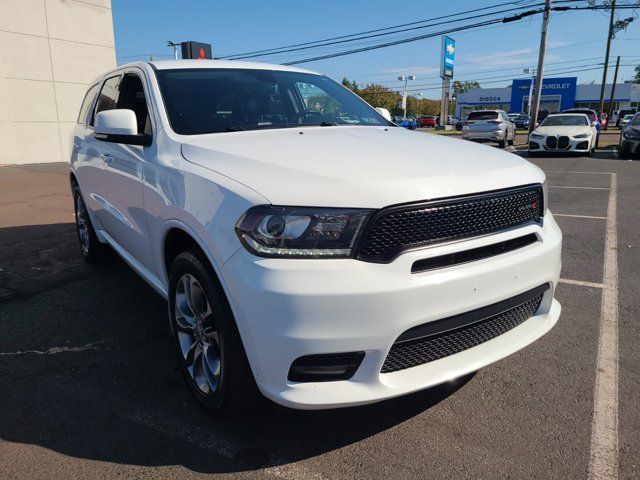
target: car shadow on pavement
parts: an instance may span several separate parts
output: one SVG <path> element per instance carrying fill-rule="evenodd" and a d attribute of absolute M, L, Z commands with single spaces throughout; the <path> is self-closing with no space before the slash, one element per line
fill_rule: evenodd
<path fill-rule="evenodd" d="M 364 407 L 323 411 L 297 411 L 279 407 L 265 399 L 256 409 L 237 417 L 223 420 L 212 417 L 194 403 L 181 379 L 168 333 L 165 302 L 115 255 L 104 265 L 87 265 L 80 258 L 72 224 L 0 228 L 0 247 L 6 247 L 0 259 L 0 286 L 6 294 L 0 300 L 0 368 L 0 440 L 39 446 L 74 458 L 143 466 L 181 465 L 197 472 L 216 473 L 249 471 L 262 468 L 276 468 L 347 446 L 385 431 L 415 417 L 455 393 L 471 379 L 472 375 L 419 393 Z"/>

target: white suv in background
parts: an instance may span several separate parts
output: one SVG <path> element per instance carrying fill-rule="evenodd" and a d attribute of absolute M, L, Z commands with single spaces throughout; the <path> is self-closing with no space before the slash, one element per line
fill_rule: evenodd
<path fill-rule="evenodd" d="M 364 404 L 420 390 L 469 373 L 513 353 L 545 334 L 558 320 L 561 305 L 553 298 L 560 271 L 561 233 L 548 208 L 545 177 L 540 169 L 516 156 L 453 139 L 411 132 L 395 126 L 364 101 L 328 77 L 296 68 L 254 63 L 188 60 L 129 64 L 107 73 L 93 84 L 85 97 L 73 136 L 70 175 L 82 254 L 90 261 L 99 259 L 108 244 L 168 302 L 170 324 L 181 368 L 191 391 L 204 406 L 219 414 L 247 408 L 260 392 L 281 405 L 309 409 Z"/>

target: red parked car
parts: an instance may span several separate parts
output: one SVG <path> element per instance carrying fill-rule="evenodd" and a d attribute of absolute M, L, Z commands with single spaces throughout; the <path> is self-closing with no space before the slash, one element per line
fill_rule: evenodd
<path fill-rule="evenodd" d="M 418 127 L 435 127 L 436 125 L 436 118 L 433 116 L 423 116 L 418 118 Z"/>

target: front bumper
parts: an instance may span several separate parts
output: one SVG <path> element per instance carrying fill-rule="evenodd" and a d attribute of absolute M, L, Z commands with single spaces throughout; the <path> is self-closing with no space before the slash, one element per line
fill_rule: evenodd
<path fill-rule="evenodd" d="M 637 139 L 630 139 L 624 138 L 621 142 L 619 147 L 620 151 L 628 155 L 635 156 L 640 156 L 640 139 L 636 140 Z"/>
<path fill-rule="evenodd" d="M 223 278 L 249 360 L 259 388 L 264 395 L 276 402 L 291 407 L 305 409 L 331 408 L 370 403 L 424 389 L 470 373 L 522 349 L 552 328 L 560 315 L 560 306 L 553 296 L 560 272 L 561 231 L 548 211 L 543 226 L 531 225 L 497 234 L 404 253 L 390 264 L 375 264 L 351 259 L 319 260 L 258 258 L 241 249 L 223 266 Z M 394 341 L 410 328 L 505 300 L 547 282 L 551 284 L 536 314 L 508 332 L 479 345 L 438 360 L 391 373 L 381 373 L 381 368 Z M 295 359 L 304 355 L 364 351 L 366 355 L 353 377 L 348 380 L 300 383 L 287 380 L 288 370 Z M 529 234 L 537 234 L 539 241 L 524 248 L 485 259 L 415 274 L 411 274 L 411 266 L 417 260 L 496 243 Z"/>
<path fill-rule="evenodd" d="M 547 143 L 547 136 L 540 139 L 536 138 L 535 139 L 529 138 L 529 150 L 533 151 L 555 153 L 578 152 L 584 153 L 589 151 L 591 147 L 592 138 L 578 138 L 568 137 L 568 141 L 566 145 L 558 146 L 559 142 L 558 137 L 556 137 L 555 148 L 550 148 Z"/>

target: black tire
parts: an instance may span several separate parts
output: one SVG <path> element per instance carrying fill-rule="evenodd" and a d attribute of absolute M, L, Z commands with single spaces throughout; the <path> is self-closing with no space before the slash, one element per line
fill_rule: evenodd
<path fill-rule="evenodd" d="M 76 220 L 76 228 L 81 254 L 89 262 L 94 263 L 103 260 L 108 250 L 108 246 L 100 242 L 97 237 L 77 182 L 76 183 L 73 179 L 71 185 L 74 204 L 74 209 Z"/>
<path fill-rule="evenodd" d="M 513 146 L 515 142 L 515 130 L 513 136 L 510 140 L 507 141 L 507 142 L 509 146 Z"/>
<path fill-rule="evenodd" d="M 629 149 L 625 148 L 621 145 L 619 148 L 618 153 L 618 158 L 621 159 L 626 160 L 631 158 L 631 156 L 629 152 Z"/>
<path fill-rule="evenodd" d="M 498 147 L 502 149 L 506 148 L 506 137 L 505 135 L 505 139 L 499 141 L 498 143 Z"/>
<path fill-rule="evenodd" d="M 169 283 L 169 316 L 171 333 L 173 338 L 181 371 L 190 391 L 201 406 L 214 415 L 225 416 L 241 412 L 253 406 L 260 397 L 234 318 L 223 290 L 209 262 L 200 251 L 180 253 L 171 265 Z M 215 333 L 219 370 L 218 382 L 213 386 L 204 374 L 205 379 L 208 384 L 208 393 L 198 386 L 195 376 L 190 373 L 180 341 L 176 305 L 176 294 L 179 282 L 186 276 L 194 278 L 202 288 L 211 311 L 211 315 L 204 315 L 201 319 L 201 332 Z M 201 359 L 204 370 L 207 357 L 205 351 L 201 350 Z M 194 354 L 193 371 L 198 360 L 197 354 Z M 181 333 L 183 340 L 185 333 Z"/>

